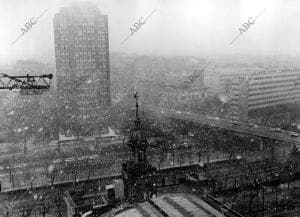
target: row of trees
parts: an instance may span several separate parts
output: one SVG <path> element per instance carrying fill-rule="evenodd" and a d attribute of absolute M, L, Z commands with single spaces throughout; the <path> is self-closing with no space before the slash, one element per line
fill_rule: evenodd
<path fill-rule="evenodd" d="M 26 132 L 27 137 L 34 135 L 41 141 L 48 141 L 52 139 L 55 135 L 56 123 L 55 110 L 56 112 L 56 102 L 54 93 L 51 89 L 50 92 L 46 92 L 42 95 L 35 96 L 35 95 L 22 96 L 20 95 L 15 95 L 3 106 L 3 110 L 5 113 L 5 117 L 6 129 L 9 133 L 9 138 L 13 141 L 15 137 L 20 141 L 22 141 Z"/>
<path fill-rule="evenodd" d="M 15 216 L 26 217 L 33 216 L 41 216 L 45 217 L 46 215 L 51 213 L 51 216 L 60 217 L 64 217 L 64 209 L 63 190 L 58 186 L 54 187 L 54 186 L 45 189 L 39 190 L 32 188 L 28 189 L 20 195 L 13 198 L 8 199 L 8 197 L 6 202 L 2 204 L 1 209 L 1 214 L 6 217 Z"/>

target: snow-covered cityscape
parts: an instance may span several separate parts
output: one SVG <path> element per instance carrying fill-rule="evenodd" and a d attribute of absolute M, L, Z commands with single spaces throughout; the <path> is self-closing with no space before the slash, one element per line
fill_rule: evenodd
<path fill-rule="evenodd" d="M 37 0 L 11 1 L 0 0 L 0 48 L 0 217 L 127 217 L 194 217 L 300 217 L 300 28 L 298 24 L 300 4 L 295 0 L 229 0 L 225 2 L 214 0 Z"/>

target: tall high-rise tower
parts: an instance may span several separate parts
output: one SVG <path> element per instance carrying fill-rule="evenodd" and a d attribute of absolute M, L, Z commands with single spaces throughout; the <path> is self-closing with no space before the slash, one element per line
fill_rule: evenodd
<path fill-rule="evenodd" d="M 57 86 L 58 96 L 61 107 L 60 115 L 64 118 L 65 122 L 71 126 L 97 126 L 101 119 L 101 115 L 106 108 L 111 105 L 110 86 L 109 43 L 108 36 L 108 24 L 107 15 L 102 15 L 99 10 L 94 4 L 85 2 L 77 2 L 68 7 L 61 8 L 60 12 L 55 15 L 54 20 L 54 29 L 55 51 L 57 79 Z M 81 128 L 79 131 L 84 133 Z"/>

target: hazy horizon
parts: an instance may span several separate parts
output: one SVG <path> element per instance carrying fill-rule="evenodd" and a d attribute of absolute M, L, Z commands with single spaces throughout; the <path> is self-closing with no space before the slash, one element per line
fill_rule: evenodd
<path fill-rule="evenodd" d="M 261 1 L 231 0 L 224 1 L 216 0 L 108 0 L 91 1 L 96 4 L 102 13 L 108 15 L 110 52 L 133 53 L 141 55 L 192 56 L 206 56 L 239 54 L 258 55 L 288 55 L 300 57 L 300 23 L 296 22 L 300 17 L 299 13 L 300 3 L 295 0 L 265 0 Z M 13 0 L 8 1 L 0 0 L 0 23 L 1 27 L 0 40 L 0 64 L 9 63 L 21 59 L 36 59 L 52 57 L 48 61 L 54 60 L 53 16 L 64 6 L 68 7 L 73 0 L 46 0 L 42 1 L 30 0 L 21 1 Z M 130 34 L 129 28 L 142 17 L 146 17 L 154 10 L 156 10 L 146 23 L 123 44 L 120 43 Z M 239 34 L 238 29 L 251 17 L 255 17 L 264 10 L 265 10 L 252 26 L 245 32 L 231 45 L 228 44 Z M 48 9 L 35 25 L 12 45 L 13 41 L 21 34 L 21 28 L 33 17 L 38 17 L 45 9 Z"/>

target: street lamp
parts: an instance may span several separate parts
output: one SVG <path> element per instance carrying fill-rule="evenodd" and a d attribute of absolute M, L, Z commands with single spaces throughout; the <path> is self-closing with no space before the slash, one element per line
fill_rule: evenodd
<path fill-rule="evenodd" d="M 31 180 L 30 183 L 31 190 L 33 190 L 33 181 L 37 178 L 35 177 L 31 177 L 30 180 Z"/>
<path fill-rule="evenodd" d="M 174 168 L 175 165 L 175 153 L 174 152 L 175 144 L 173 144 L 172 149 L 173 165 Z"/>
<path fill-rule="evenodd" d="M 23 128 L 22 128 L 15 129 L 14 132 L 21 134 L 19 133 L 24 132 L 24 154 L 26 154 L 27 150 L 26 143 L 26 139 L 28 127 L 27 126 Z"/>

